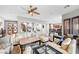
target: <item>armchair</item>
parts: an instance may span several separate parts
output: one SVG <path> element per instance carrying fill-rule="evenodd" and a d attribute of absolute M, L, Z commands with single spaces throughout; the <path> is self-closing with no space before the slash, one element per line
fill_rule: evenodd
<path fill-rule="evenodd" d="M 9 54 L 10 52 L 11 45 L 9 41 L 10 39 L 10 37 L 8 36 L 4 36 L 6 37 L 0 38 L 0 54 Z"/>

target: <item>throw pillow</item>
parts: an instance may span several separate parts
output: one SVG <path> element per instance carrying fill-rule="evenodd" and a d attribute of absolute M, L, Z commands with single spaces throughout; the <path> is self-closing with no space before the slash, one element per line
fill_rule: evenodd
<path fill-rule="evenodd" d="M 66 38 L 68 39 L 65 39 L 62 43 L 61 47 L 65 50 L 67 50 L 68 47 L 71 42 L 71 38 Z"/>

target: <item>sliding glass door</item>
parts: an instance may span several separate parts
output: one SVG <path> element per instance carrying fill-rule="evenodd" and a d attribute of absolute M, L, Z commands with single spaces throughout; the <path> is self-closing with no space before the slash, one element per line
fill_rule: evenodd
<path fill-rule="evenodd" d="M 73 35 L 78 35 L 79 31 L 79 19 L 78 18 L 74 18 L 73 21 Z"/>
<path fill-rule="evenodd" d="M 66 19 L 65 21 L 64 19 L 64 34 L 69 34 L 70 32 L 70 19 Z"/>
<path fill-rule="evenodd" d="M 78 17 L 74 17 L 69 19 L 65 19 L 63 23 L 64 27 L 63 25 L 64 30 L 64 34 L 69 34 L 78 35 L 79 33 L 79 17 L 77 16 Z"/>

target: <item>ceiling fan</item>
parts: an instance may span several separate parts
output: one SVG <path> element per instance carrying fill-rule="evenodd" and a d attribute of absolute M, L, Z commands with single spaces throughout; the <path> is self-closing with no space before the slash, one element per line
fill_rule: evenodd
<path fill-rule="evenodd" d="M 38 8 L 37 7 L 33 7 L 31 4 L 28 9 L 25 9 L 25 11 L 27 11 L 29 15 L 34 16 L 36 13 L 36 15 L 40 15 L 39 11 L 38 13 L 37 10 Z M 24 9 L 24 8 L 23 7 L 23 9 Z"/>

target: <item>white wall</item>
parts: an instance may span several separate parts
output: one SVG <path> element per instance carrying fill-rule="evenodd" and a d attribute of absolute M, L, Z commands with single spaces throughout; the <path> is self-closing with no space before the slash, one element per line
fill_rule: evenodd
<path fill-rule="evenodd" d="M 4 18 L 0 16 L 0 21 L 1 25 L 0 23 L 0 29 L 3 28 L 4 28 Z"/>
<path fill-rule="evenodd" d="M 39 19 L 39 21 L 35 19 L 28 18 L 24 17 L 19 17 L 17 18 L 18 20 L 18 27 L 19 31 L 18 29 L 19 33 L 21 30 L 20 31 L 21 27 L 21 23 L 20 25 L 21 22 L 26 22 L 38 24 L 44 25 L 44 27 L 42 31 L 45 33 L 49 33 L 49 29 L 48 24 L 45 23 L 47 22 L 40 21 Z"/>
<path fill-rule="evenodd" d="M 45 23 L 47 22 L 45 22 L 39 21 L 35 19 L 28 18 L 24 18 L 22 17 L 18 18 L 18 17 L 14 19 L 14 17 L 8 18 L 10 17 L 5 16 L 7 17 L 4 17 L 0 16 L 0 22 L 2 22 L 1 26 L 0 27 L 0 28 L 4 28 L 4 21 L 7 20 L 11 20 L 16 21 L 14 20 L 18 21 L 18 32 L 22 31 L 21 30 L 20 31 L 21 27 L 20 23 L 23 22 L 30 22 L 31 24 L 31 22 L 40 24 L 47 24 L 46 25 L 44 25 L 44 29 L 44 31 L 48 33 L 49 33 L 49 31 L 48 24 Z"/>
<path fill-rule="evenodd" d="M 77 16 L 79 16 L 79 9 L 77 9 L 69 13 L 63 15 L 62 18 L 64 19 L 71 18 Z"/>
<path fill-rule="evenodd" d="M 45 30 L 48 34 L 49 32 L 49 23 L 53 23 L 51 24 L 58 23 L 62 23 L 62 17 L 60 16 L 52 16 L 51 19 L 46 19 L 45 21 L 41 20 L 34 19 L 30 18 L 22 17 L 17 17 L 16 15 L 8 13 L 9 14 L 0 14 L 1 17 L 2 15 L 1 21 L 3 22 L 2 26 L 4 29 L 4 20 L 14 20 L 18 21 L 18 29 L 20 29 L 21 25 L 20 27 L 20 21 L 24 21 L 28 22 L 26 21 L 30 22 L 43 24 L 47 24 L 45 26 L 44 32 Z M 19 31 L 21 30 L 17 30 Z"/>
<path fill-rule="evenodd" d="M 48 20 L 47 23 L 52 23 L 53 24 L 58 23 L 62 23 L 62 15 L 57 15 L 59 16 L 55 15 L 57 16 L 52 16 L 52 18 L 50 19 L 46 19 Z"/>

